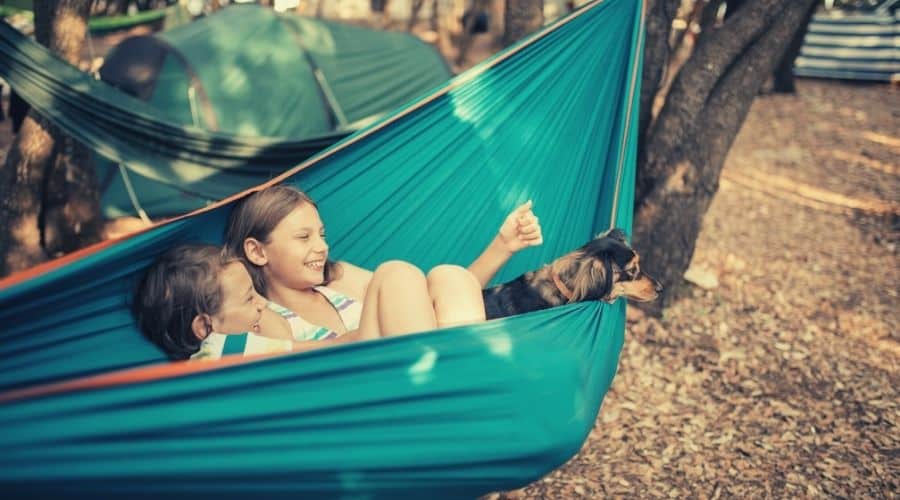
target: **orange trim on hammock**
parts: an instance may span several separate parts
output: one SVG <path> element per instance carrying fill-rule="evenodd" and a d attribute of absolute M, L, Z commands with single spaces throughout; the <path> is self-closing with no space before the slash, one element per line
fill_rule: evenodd
<path fill-rule="evenodd" d="M 277 184 L 300 171 L 339 152 L 421 108 L 481 74 L 553 32 L 557 28 L 570 22 L 601 3 L 605 0 L 595 0 L 554 23 L 522 44 L 490 61 L 469 70 L 464 78 L 456 77 L 445 86 L 417 103 L 375 125 L 363 132 L 318 155 L 312 157 L 266 182 L 237 193 L 212 204 L 173 218 L 164 220 L 114 239 L 103 241 L 58 258 L 10 275 L 0 280 L 0 290 L 34 278 L 81 259 L 154 228 L 215 209 L 230 202 Z"/>
<path fill-rule="evenodd" d="M 161 380 L 221 369 L 273 357 L 285 355 L 290 353 L 277 353 L 246 356 L 239 354 L 229 355 L 213 361 L 182 361 L 123 370 L 65 381 L 48 383 L 0 393 L 0 404 L 68 392 L 84 390 L 108 388 L 117 386 Z"/>

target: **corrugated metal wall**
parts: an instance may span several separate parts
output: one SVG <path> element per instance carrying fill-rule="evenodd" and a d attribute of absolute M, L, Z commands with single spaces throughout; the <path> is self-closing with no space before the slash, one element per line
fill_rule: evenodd
<path fill-rule="evenodd" d="M 817 12 L 811 23 L 800 54 L 795 63 L 794 73 L 798 76 L 863 80 L 886 81 L 900 77 L 900 30 L 900 12 L 891 13 L 887 12 L 879 13 L 833 11 Z"/>

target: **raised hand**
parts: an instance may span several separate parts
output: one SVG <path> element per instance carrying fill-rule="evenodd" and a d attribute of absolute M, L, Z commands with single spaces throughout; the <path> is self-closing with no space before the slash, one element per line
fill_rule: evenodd
<path fill-rule="evenodd" d="M 521 205 L 508 215 L 499 230 L 498 239 L 506 250 L 511 254 L 515 253 L 527 247 L 541 245 L 543 241 L 541 228 L 538 217 L 536 217 L 532 211 L 533 202 L 530 200 Z"/>

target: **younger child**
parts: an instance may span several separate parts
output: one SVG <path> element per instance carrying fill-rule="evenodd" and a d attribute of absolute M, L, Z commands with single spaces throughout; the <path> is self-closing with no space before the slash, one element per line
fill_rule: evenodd
<path fill-rule="evenodd" d="M 179 246 L 163 254 L 148 271 L 139 286 L 133 306 L 134 313 L 141 331 L 155 344 L 173 359 L 181 360 L 193 357 L 219 357 L 222 353 L 211 353 L 209 349 L 221 351 L 226 350 L 227 334 L 248 333 L 242 336 L 235 336 L 232 342 L 246 343 L 250 353 L 291 351 L 292 343 L 289 330 L 266 314 L 266 301 L 253 288 L 248 273 L 240 261 L 227 255 L 220 247 L 192 244 Z"/>

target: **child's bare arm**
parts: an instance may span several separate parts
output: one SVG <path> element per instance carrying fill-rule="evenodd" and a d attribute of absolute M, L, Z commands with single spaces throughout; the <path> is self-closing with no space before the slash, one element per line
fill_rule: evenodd
<path fill-rule="evenodd" d="M 543 241 L 540 223 L 537 217 L 532 212 L 532 202 L 528 201 L 518 207 L 507 216 L 496 236 L 482 253 L 468 268 L 480 282 L 482 287 L 486 286 L 501 267 L 517 252 L 527 247 L 541 245 Z"/>

